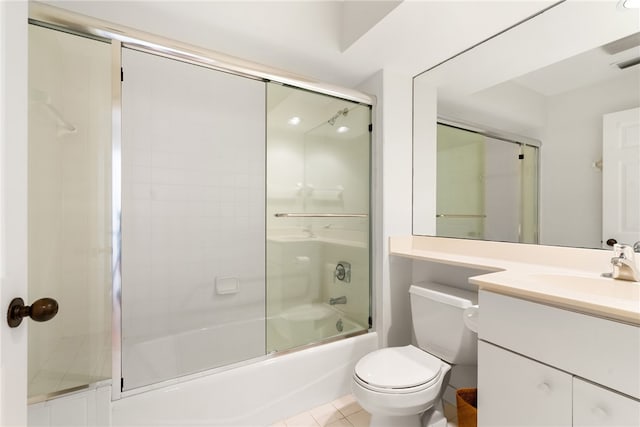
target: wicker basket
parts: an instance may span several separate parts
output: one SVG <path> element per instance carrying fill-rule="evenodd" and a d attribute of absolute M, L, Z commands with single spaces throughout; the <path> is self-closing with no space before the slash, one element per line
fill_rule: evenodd
<path fill-rule="evenodd" d="M 477 427 L 477 388 L 463 388 L 456 391 L 458 427 Z"/>

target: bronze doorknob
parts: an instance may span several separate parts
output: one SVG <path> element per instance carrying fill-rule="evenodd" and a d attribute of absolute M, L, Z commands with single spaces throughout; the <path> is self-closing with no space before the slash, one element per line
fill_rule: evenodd
<path fill-rule="evenodd" d="M 30 317 L 33 321 L 43 322 L 52 319 L 58 313 L 59 306 L 56 300 L 52 298 L 42 298 L 33 302 L 31 306 L 25 306 L 22 298 L 14 298 L 10 303 L 7 314 L 7 321 L 10 327 L 14 328 L 20 325 L 24 317 Z"/>

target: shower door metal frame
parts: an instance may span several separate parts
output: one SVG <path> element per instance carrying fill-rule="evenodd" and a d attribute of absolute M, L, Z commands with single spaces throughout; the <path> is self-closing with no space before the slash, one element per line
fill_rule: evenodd
<path fill-rule="evenodd" d="M 37 2 L 29 2 L 29 23 L 81 36 L 106 41 L 111 43 L 112 157 L 112 329 L 111 333 L 112 357 L 112 401 L 162 387 L 170 383 L 176 383 L 203 376 L 202 372 L 188 375 L 127 391 L 122 392 L 122 320 L 121 316 L 122 304 L 121 247 L 122 177 L 121 140 L 122 124 L 122 93 L 121 89 L 122 51 L 124 47 L 244 77 L 267 82 L 273 82 L 369 106 L 372 124 L 376 105 L 375 98 L 358 91 L 317 81 L 285 71 L 149 33 Z M 378 281 L 374 272 L 372 260 L 376 257 L 374 228 L 379 229 L 381 224 L 373 204 L 377 189 L 373 188 L 373 165 L 374 137 L 370 131 L 369 144 L 369 179 L 370 183 L 369 230 L 369 294 L 370 316 L 375 319 L 375 291 Z M 375 320 L 364 330 L 310 344 L 288 351 L 273 353 L 206 371 L 211 372 L 222 371 L 334 341 L 364 334 L 375 329 Z"/>
<path fill-rule="evenodd" d="M 267 81 L 271 81 L 371 106 L 374 100 L 370 96 L 358 91 L 321 82 L 283 70 L 270 67 L 211 50 L 199 47 L 128 27 L 55 7 L 50 5 L 34 2 L 29 2 L 29 16 L 31 20 L 39 22 L 51 27 L 81 35 L 121 42 L 122 46 L 150 53 L 249 78 Z"/>
<path fill-rule="evenodd" d="M 122 391 L 122 271 L 121 265 L 122 255 L 121 243 L 122 239 L 122 228 L 121 224 L 122 214 L 122 87 L 122 43 L 118 40 L 112 40 L 111 86 L 112 94 L 112 221 L 112 317 L 111 322 L 112 328 L 111 332 L 112 370 L 112 400 L 120 399 Z"/>

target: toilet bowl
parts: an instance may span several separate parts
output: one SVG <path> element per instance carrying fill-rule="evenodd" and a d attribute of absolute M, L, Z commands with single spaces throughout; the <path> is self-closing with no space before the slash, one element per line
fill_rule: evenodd
<path fill-rule="evenodd" d="M 379 349 L 366 355 L 357 362 L 352 379 L 352 391 L 359 404 L 372 415 L 370 427 L 446 427 L 447 423 L 442 410 L 442 396 L 449 379 L 451 363 L 475 363 L 477 359 L 477 336 L 463 325 L 463 311 L 477 302 L 477 294 L 464 290 L 431 283 L 421 283 L 410 287 L 413 324 L 418 347 L 412 345 Z"/>
<path fill-rule="evenodd" d="M 355 367 L 352 386 L 352 392 L 362 407 L 372 415 L 371 426 L 417 427 L 421 426 L 421 414 L 430 409 L 441 396 L 442 386 L 450 371 L 450 365 L 411 345 L 403 347 L 394 347 L 386 348 L 370 353 L 362 358 Z"/>

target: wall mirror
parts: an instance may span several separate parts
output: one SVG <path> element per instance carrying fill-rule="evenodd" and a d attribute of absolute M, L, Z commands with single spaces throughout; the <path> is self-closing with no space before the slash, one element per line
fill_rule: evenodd
<path fill-rule="evenodd" d="M 640 238 L 640 10 L 624 8 L 623 2 L 610 1 L 600 2 L 565 1 L 459 55 L 414 77 L 414 129 L 413 234 L 592 248 L 610 248 L 606 241 L 632 243 Z"/>

